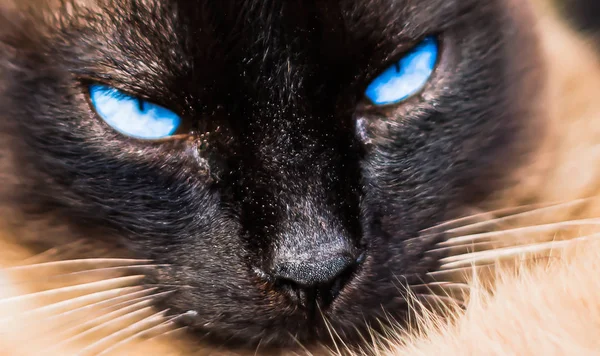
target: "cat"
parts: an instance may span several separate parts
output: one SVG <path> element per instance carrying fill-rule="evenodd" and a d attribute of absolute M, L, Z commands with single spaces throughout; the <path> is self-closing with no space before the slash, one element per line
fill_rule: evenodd
<path fill-rule="evenodd" d="M 522 182 L 522 171 L 531 172 L 531 158 L 544 149 L 549 130 L 546 96 L 546 62 L 529 3 L 514 0 L 340 1 L 229 1 L 192 3 L 174 0 L 6 3 L 0 28 L 0 81 L 2 186 L 0 190 L 6 245 L 17 257 L 4 255 L 7 274 L 12 285 L 28 284 L 39 297 L 50 297 L 50 307 L 34 309 L 34 316 L 70 306 L 78 313 L 109 304 L 111 312 L 141 312 L 126 332 L 102 331 L 85 351 L 95 354 L 145 333 L 163 335 L 165 329 L 185 327 L 185 338 L 228 349 L 293 350 L 342 340 L 346 344 L 362 343 L 365 336 L 410 319 L 412 297 L 426 304 L 444 302 L 450 290 L 464 285 L 449 279 L 452 258 L 462 266 L 474 261 L 444 222 L 473 212 L 537 201 L 525 192 L 540 181 Z M 92 338 L 93 324 L 66 332 Z M 80 287 L 72 281 L 96 274 L 104 278 Z M 6 310 L 24 301 L 17 295 L 0 306 Z M 484 252 L 507 240 L 477 247 Z M 31 275 L 45 282 L 31 286 Z"/>

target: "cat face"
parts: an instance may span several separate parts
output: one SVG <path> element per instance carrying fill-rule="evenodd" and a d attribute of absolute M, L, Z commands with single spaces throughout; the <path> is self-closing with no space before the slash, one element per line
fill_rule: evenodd
<path fill-rule="evenodd" d="M 3 198 L 27 216 L 45 216 L 68 226 L 74 236 L 119 243 L 132 256 L 152 260 L 164 266 L 147 277 L 147 283 L 176 290 L 163 302 L 174 314 L 191 311 L 190 328 L 219 341 L 285 346 L 328 340 L 328 323 L 341 337 L 352 338 L 380 320 L 402 319 L 408 309 L 404 285 L 417 284 L 439 265 L 439 255 L 425 253 L 435 245 L 435 238 L 419 238 L 419 232 L 457 214 L 497 190 L 520 156 L 524 134 L 535 116 L 532 109 L 538 85 L 536 52 L 525 5 L 504 0 L 232 1 L 127 0 L 101 5 L 72 6 L 49 10 L 57 16 L 20 15 L 1 33 L 4 39 L 1 146 L 14 177 Z M 89 89 L 97 85 L 113 88 L 130 98 L 159 105 L 180 118 L 176 131 L 167 137 L 148 140 L 128 136 L 104 120 Z M 395 104 L 377 105 L 365 93 L 371 82 L 427 38 L 434 38 L 438 46 L 435 66 L 420 89 Z M 42 235 L 37 243 L 56 244 L 54 238 Z"/>

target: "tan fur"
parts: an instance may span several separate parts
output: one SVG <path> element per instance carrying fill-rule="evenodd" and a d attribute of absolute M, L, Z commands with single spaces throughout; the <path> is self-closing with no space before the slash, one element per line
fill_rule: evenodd
<path fill-rule="evenodd" d="M 449 323 L 430 315 L 423 317 L 417 330 L 402 334 L 403 341 L 392 341 L 392 345 L 378 351 L 379 355 L 589 355 L 600 353 L 600 246 L 600 241 L 575 242 L 567 250 L 551 250 L 544 254 L 551 257 L 532 269 L 529 264 L 519 269 L 519 273 L 499 272 L 499 281 L 493 294 L 483 289 L 476 278 L 471 284 L 472 293 L 466 312 L 457 316 Z M 541 144 L 538 152 L 524 169 L 515 175 L 520 184 L 503 194 L 504 204 L 509 206 L 532 201 L 567 201 L 600 194 L 600 89 L 600 63 L 597 56 L 585 40 L 578 37 L 555 18 L 556 14 L 542 1 L 536 3 L 539 19 L 538 28 L 546 56 L 549 82 L 544 102 L 548 122 L 546 134 L 540 133 Z M 560 210 L 553 219 L 567 220 L 600 216 L 600 204 L 595 202 L 580 210 Z M 555 237 L 546 235 L 535 239 L 551 239 Z M 517 238 L 527 240 L 533 237 L 524 235 Z"/>
<path fill-rule="evenodd" d="M 596 354 L 600 348 L 600 243 L 592 240 L 574 243 L 566 249 L 546 250 L 536 254 L 545 258 L 533 260 L 529 254 L 512 255 L 523 262 L 516 275 L 512 269 L 496 272 L 499 282 L 493 295 L 483 285 L 479 275 L 469 280 L 471 292 L 466 313 L 457 313 L 447 322 L 428 314 L 422 315 L 418 328 L 405 332 L 395 332 L 390 336 L 391 346 L 369 350 L 368 354 L 393 355 L 506 355 Z M 537 152 L 515 177 L 518 184 L 497 196 L 498 206 L 512 206 L 541 201 L 567 201 L 600 194 L 600 63 L 588 45 L 559 23 L 550 9 L 543 4 L 536 3 L 539 20 L 537 27 L 541 37 L 548 71 L 543 103 L 547 120 L 544 132 L 539 133 L 540 144 Z M 52 282 L 26 283 L 11 269 L 3 269 L 0 275 L 0 355 L 77 355 L 85 346 L 111 334 L 107 330 L 65 348 L 51 349 L 66 337 L 52 334 L 64 329 L 64 325 L 82 323 L 81 319 L 64 319 L 54 325 L 30 311 L 49 303 L 40 299 L 6 299 L 56 287 Z M 135 355 L 190 355 L 190 344 L 181 333 L 152 341 L 134 340 L 112 354 Z M 548 221 L 565 221 L 579 218 L 600 217 L 600 200 L 596 200 L 575 209 L 562 209 L 531 219 L 527 217 L 515 226 L 529 226 Z M 564 240 L 600 232 L 600 228 L 593 225 L 565 233 L 522 234 L 518 232 L 500 241 L 500 247 L 547 240 Z M 37 258 L 41 261 L 52 260 L 51 255 L 39 257 L 30 256 L 24 249 L 0 237 L 0 266 L 6 268 Z M 102 315 L 103 310 L 92 309 L 86 320 Z M 214 354 L 211 350 L 194 347 L 198 354 Z M 150 316 L 158 311 L 148 310 L 141 318 Z"/>
<path fill-rule="evenodd" d="M 568 252 L 564 251 L 549 264 L 526 270 L 517 278 L 511 275 L 503 276 L 494 295 L 489 294 L 474 284 L 470 302 L 466 313 L 455 320 L 455 324 L 449 325 L 433 317 L 424 318 L 422 329 L 415 333 L 401 334 L 406 339 L 390 347 L 390 351 L 378 351 L 378 355 L 574 355 L 590 355 L 600 353 L 600 281 L 597 277 L 600 272 L 600 246 L 597 242 L 583 245 Z"/>

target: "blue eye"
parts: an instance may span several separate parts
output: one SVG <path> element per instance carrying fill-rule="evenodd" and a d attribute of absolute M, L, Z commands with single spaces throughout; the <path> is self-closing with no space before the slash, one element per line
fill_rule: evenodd
<path fill-rule="evenodd" d="M 125 135 L 136 138 L 149 140 L 165 138 L 174 134 L 177 130 L 181 123 L 181 118 L 172 111 L 160 106 L 135 97 L 130 96 L 114 88 L 103 85 L 92 85 L 89 89 L 91 102 L 97 113 L 106 123 L 119 132 Z"/>
<path fill-rule="evenodd" d="M 401 59 L 378 76 L 368 87 L 365 94 L 370 101 L 376 105 L 386 105 L 399 103 L 404 100 L 420 91 L 428 81 L 434 70 L 436 63 L 439 49 L 437 40 L 433 37 L 428 37 L 414 48 Z"/>

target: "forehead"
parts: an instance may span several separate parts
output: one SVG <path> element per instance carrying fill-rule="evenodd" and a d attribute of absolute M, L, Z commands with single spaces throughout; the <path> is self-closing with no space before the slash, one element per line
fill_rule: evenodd
<path fill-rule="evenodd" d="M 460 0 L 221 0 L 97 0 L 92 13 L 75 11 L 71 24 L 75 24 L 73 47 L 80 48 L 87 56 L 77 58 L 78 63 L 71 65 L 81 76 L 123 83 L 130 91 L 147 93 L 155 88 L 159 91 L 151 95 L 167 96 L 167 86 L 179 88 L 195 83 L 201 83 L 206 92 L 217 93 L 214 89 L 230 75 L 247 75 L 253 81 L 268 85 L 276 80 L 278 84 L 285 83 L 292 89 L 294 79 L 289 75 L 309 68 L 312 73 L 321 74 L 314 68 L 320 66 L 326 76 L 332 67 L 342 76 L 344 70 L 349 76 L 370 66 L 377 67 L 385 63 L 405 46 L 410 46 L 425 35 L 442 32 L 496 1 Z M 181 79 L 185 83 L 164 83 L 171 78 Z M 338 82 L 343 82 L 343 78 L 335 77 Z"/>
<path fill-rule="evenodd" d="M 421 29 L 444 26 L 461 14 L 472 10 L 476 0 L 312 0 L 222 0 L 218 1 L 154 0 L 153 6 L 167 6 L 178 9 L 181 17 L 189 18 L 194 25 L 201 27 L 216 23 L 228 24 L 227 28 L 221 28 L 223 34 L 256 27 L 257 30 L 270 31 L 285 31 L 288 26 L 296 31 L 317 30 L 318 23 L 327 29 L 339 31 L 360 31 L 373 30 L 389 34 L 403 32 L 408 36 L 413 35 Z M 251 34 L 236 32 L 237 35 Z"/>
<path fill-rule="evenodd" d="M 99 15 L 87 19 L 102 35 L 113 36 L 105 39 L 108 46 L 122 42 L 128 43 L 130 49 L 135 49 L 137 41 L 140 45 L 155 42 L 161 45 L 170 44 L 173 51 L 180 49 L 191 51 L 200 46 L 195 55 L 220 51 L 259 49 L 267 50 L 302 46 L 302 50 L 307 50 L 324 41 L 349 42 L 368 42 L 378 44 L 386 42 L 411 42 L 429 32 L 440 32 L 454 23 L 462 20 L 463 16 L 485 6 L 477 5 L 477 0 L 290 0 L 283 1 L 271 0 L 203 0 L 199 1 L 177 0 L 99 0 Z"/>
<path fill-rule="evenodd" d="M 258 41 L 271 39 L 282 33 L 291 32 L 298 36 L 309 33 L 330 31 L 355 33 L 359 35 L 365 35 L 370 31 L 376 35 L 412 37 L 418 37 L 425 31 L 440 30 L 459 20 L 460 16 L 486 6 L 477 5 L 477 0 L 290 0 L 283 1 L 271 0 L 204 0 L 198 1 L 176 0 L 98 0 L 103 12 L 114 22 L 119 22 L 123 25 L 142 27 L 146 30 L 154 29 L 162 32 L 175 31 L 183 27 L 187 30 L 178 35 L 191 37 L 203 32 L 209 33 L 214 39 L 254 37 Z"/>

